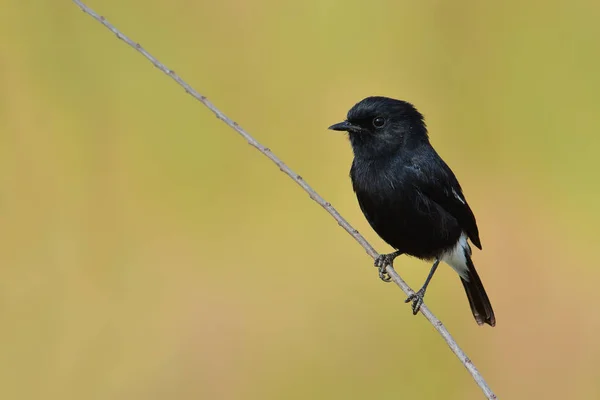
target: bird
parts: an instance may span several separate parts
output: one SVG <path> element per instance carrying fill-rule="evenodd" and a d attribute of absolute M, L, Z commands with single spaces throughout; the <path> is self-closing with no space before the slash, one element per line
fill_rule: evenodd
<path fill-rule="evenodd" d="M 467 296 L 471 310 L 477 324 L 495 326 L 496 320 L 492 306 L 472 260 L 472 251 L 469 241 L 478 249 L 482 248 L 475 216 L 454 173 L 438 154 L 431 144 L 424 116 L 409 102 L 381 96 L 370 96 L 355 104 L 349 111 L 345 120 L 330 126 L 330 130 L 347 132 L 354 156 L 350 170 L 350 178 L 360 208 L 373 230 L 388 244 L 396 250 L 392 253 L 379 255 L 375 261 L 381 279 L 387 282 L 391 280 L 386 271 L 387 265 L 393 266 L 394 259 L 403 254 L 434 263 L 422 287 L 406 299 L 406 303 L 411 303 L 413 315 L 417 314 L 423 302 L 426 290 L 440 263 L 447 263 L 459 276 Z"/>

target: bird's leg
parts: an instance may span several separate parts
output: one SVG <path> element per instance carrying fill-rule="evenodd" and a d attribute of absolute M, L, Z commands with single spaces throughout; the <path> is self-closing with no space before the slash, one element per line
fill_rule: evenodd
<path fill-rule="evenodd" d="M 412 301 L 412 305 L 413 315 L 417 314 L 420 308 L 423 303 L 424 296 L 428 285 L 432 278 L 441 260 L 437 259 L 432 266 L 428 276 L 427 277 L 425 282 L 421 288 L 417 292 L 410 295 L 404 302 L 407 303 Z"/>
<path fill-rule="evenodd" d="M 397 250 L 396 252 L 388 254 L 382 254 L 378 256 L 375 260 L 374 265 L 378 268 L 379 272 L 379 278 L 385 282 L 390 282 L 391 278 L 386 271 L 387 265 L 393 266 L 393 262 L 395 258 L 403 253 Z"/>

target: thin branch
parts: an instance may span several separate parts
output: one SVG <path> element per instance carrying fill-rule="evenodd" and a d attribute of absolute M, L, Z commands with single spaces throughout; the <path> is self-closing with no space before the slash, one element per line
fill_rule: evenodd
<path fill-rule="evenodd" d="M 156 67 L 176 81 L 186 92 L 199 101 L 209 109 L 221 120 L 243 137 L 247 142 L 267 157 L 278 166 L 281 171 L 287 175 L 309 194 L 310 198 L 323 207 L 337 222 L 347 232 L 365 249 L 368 255 L 375 259 L 379 255 L 363 236 L 346 221 L 331 204 L 322 197 L 299 175 L 292 170 L 268 148 L 260 143 L 237 123 L 228 117 L 204 96 L 199 93 L 183 80 L 172 70 L 168 68 L 154 57 L 139 44 L 130 39 L 105 19 L 79 0 L 73 0 L 81 9 L 85 13 L 89 15 L 110 30 L 119 38 L 144 56 Z M 419 310 L 444 339 L 452 351 L 464 365 L 483 392 L 487 398 L 492 400 L 497 398 L 471 360 L 466 355 L 439 319 L 423 304 Z M 396 272 L 390 264 L 385 268 L 389 275 L 405 294 L 409 295 L 415 293 Z"/>

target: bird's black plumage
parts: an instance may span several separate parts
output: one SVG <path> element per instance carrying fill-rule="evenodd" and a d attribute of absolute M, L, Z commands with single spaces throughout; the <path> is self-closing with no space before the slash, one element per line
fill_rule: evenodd
<path fill-rule="evenodd" d="M 413 105 L 407 102 L 384 97 L 368 97 L 355 105 L 348 113 L 346 121 L 333 125 L 330 129 L 348 131 L 354 154 L 350 175 L 360 207 L 371 226 L 385 241 L 398 251 L 384 260 L 391 261 L 399 254 L 406 254 L 426 260 L 441 260 L 449 264 L 459 273 L 467 294 L 471 308 L 477 322 L 495 326 L 495 317 L 489 300 L 471 259 L 471 249 L 467 242 L 467 237 L 477 248 L 482 249 L 475 217 L 466 200 L 461 187 L 454 174 L 430 144 L 424 118 Z M 437 261 L 423 288 L 414 296 L 413 311 L 418 311 L 429 280 L 437 267 Z M 386 266 L 379 260 L 380 268 Z"/>

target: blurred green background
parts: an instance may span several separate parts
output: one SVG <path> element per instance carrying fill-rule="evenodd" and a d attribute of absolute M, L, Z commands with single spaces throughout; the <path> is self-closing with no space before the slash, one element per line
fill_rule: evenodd
<path fill-rule="evenodd" d="M 381 283 L 366 252 L 290 179 L 141 56 L 69 2 L 0 0 L 0 317 L 0 399 L 481 399 L 481 391 L 431 326 L 421 316 L 413 317 L 398 287 Z M 434 279 L 426 301 L 471 357 L 501 399 L 600 399 L 600 373 L 598 265 L 599 183 L 600 2 L 356 1 L 119 1 L 89 2 L 90 6 L 146 48 L 265 144 L 302 176 L 381 251 L 391 250 L 369 228 L 357 205 L 348 176 L 352 154 L 345 135 L 325 130 L 367 95 L 385 95 L 412 101 L 426 116 L 433 144 L 455 171 L 478 218 L 484 250 L 473 255 L 499 320 L 495 329 L 476 326 L 457 276 L 445 266 Z M 423 283 L 429 264 L 403 257 L 396 260 L 396 269 L 414 287 Z"/>

